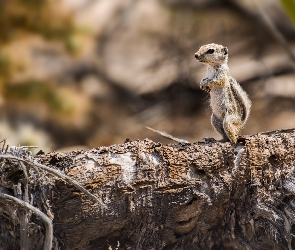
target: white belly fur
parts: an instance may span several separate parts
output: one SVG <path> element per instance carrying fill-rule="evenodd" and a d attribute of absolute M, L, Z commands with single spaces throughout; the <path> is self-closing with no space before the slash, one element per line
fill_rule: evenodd
<path fill-rule="evenodd" d="M 210 100 L 212 111 L 216 117 L 222 120 L 224 118 L 226 110 L 226 103 L 225 103 L 228 98 L 226 97 L 227 93 L 226 94 L 225 88 L 212 88 L 210 92 Z"/>

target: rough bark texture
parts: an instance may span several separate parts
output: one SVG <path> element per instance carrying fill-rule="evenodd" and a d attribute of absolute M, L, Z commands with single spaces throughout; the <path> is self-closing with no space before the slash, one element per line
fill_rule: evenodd
<path fill-rule="evenodd" d="M 235 148 L 228 143 L 211 142 L 205 143 L 163 145 L 149 140 L 127 142 L 123 144 L 83 151 L 75 151 L 68 153 L 57 152 L 31 157 L 31 159 L 61 171 L 76 180 L 89 191 L 104 202 L 106 209 L 77 190 L 68 182 L 27 165 L 28 175 L 29 202 L 53 219 L 54 240 L 53 249 L 295 249 L 295 175 L 295 130 L 273 132 L 244 137 Z M 32 249 L 42 249 L 45 235 L 45 226 L 38 217 L 13 203 L 5 200 L 0 200 L 0 249 L 19 249 L 20 242 L 25 242 Z M 1 192 L 24 198 L 25 183 L 23 171 L 16 160 L 1 160 Z M 27 227 L 29 237 L 24 239 L 20 233 L 24 220 L 22 216 L 25 212 L 29 214 Z"/>

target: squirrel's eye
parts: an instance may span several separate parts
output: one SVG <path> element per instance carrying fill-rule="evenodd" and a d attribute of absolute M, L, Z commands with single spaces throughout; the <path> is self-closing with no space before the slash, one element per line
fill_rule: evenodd
<path fill-rule="evenodd" d="M 214 49 L 210 49 L 205 53 L 212 54 L 214 53 Z"/>

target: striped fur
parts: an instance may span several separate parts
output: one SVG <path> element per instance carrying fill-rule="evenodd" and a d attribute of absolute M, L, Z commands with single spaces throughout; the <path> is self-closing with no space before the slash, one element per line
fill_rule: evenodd
<path fill-rule="evenodd" d="M 203 79 L 200 84 L 201 89 L 210 93 L 210 102 L 212 111 L 211 122 L 216 131 L 220 133 L 223 137 L 223 141 L 229 141 L 232 143 L 236 143 L 241 130 L 245 124 L 250 114 L 251 102 L 246 93 L 237 82 L 234 78 L 229 75 L 229 69 L 227 64 L 228 58 L 228 52 L 227 48 L 217 44 L 209 44 L 201 47 L 195 55 L 196 59 L 205 64 L 208 65 L 206 78 Z"/>

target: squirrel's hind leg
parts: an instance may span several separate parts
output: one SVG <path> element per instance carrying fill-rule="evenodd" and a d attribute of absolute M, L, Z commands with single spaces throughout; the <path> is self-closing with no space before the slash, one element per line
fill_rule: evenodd
<path fill-rule="evenodd" d="M 223 122 L 222 120 L 217 118 L 214 114 L 215 113 L 212 113 L 211 118 L 211 123 L 215 130 L 222 135 L 223 139 L 219 140 L 219 142 L 226 142 L 230 141 L 230 140 L 227 135 L 224 129 Z"/>

